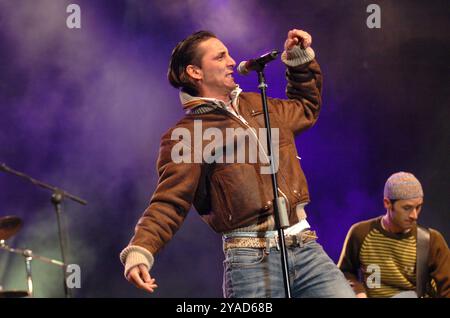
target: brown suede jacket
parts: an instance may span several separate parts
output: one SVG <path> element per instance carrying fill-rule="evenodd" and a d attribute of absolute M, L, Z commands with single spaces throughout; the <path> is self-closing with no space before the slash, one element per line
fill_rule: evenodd
<path fill-rule="evenodd" d="M 138 222 L 130 245 L 143 247 L 154 255 L 171 239 L 179 228 L 193 204 L 203 220 L 217 232 L 221 233 L 262 221 L 273 214 L 273 192 L 270 174 L 260 174 L 261 163 L 174 163 L 172 159 L 172 148 L 181 141 L 172 139 L 172 133 L 175 128 L 185 128 L 194 134 L 194 120 L 201 120 L 203 130 L 214 127 L 225 133 L 225 128 L 249 128 L 243 122 L 230 113 L 220 108 L 216 108 L 211 111 L 200 114 L 188 114 L 166 133 L 162 137 L 157 164 L 159 178 L 157 186 L 149 205 Z M 289 99 L 268 99 L 271 126 L 279 129 L 279 168 L 277 178 L 280 192 L 287 200 L 289 219 L 291 225 L 299 221 L 294 206 L 309 201 L 307 182 L 298 159 L 294 138 L 300 133 L 314 125 L 317 120 L 321 106 L 322 74 L 319 66 L 315 59 L 307 63 L 294 67 L 288 67 L 286 74 L 288 82 L 286 92 Z M 242 93 L 239 97 L 239 113 L 251 127 L 257 129 L 265 127 L 260 94 L 254 93 Z"/>

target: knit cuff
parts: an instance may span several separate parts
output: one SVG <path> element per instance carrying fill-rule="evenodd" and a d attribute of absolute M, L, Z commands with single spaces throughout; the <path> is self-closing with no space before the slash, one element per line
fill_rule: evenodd
<path fill-rule="evenodd" d="M 146 249 L 142 247 L 135 245 L 131 245 L 122 250 L 120 254 L 120 259 L 122 263 L 125 267 L 124 272 L 125 277 L 127 277 L 129 270 L 135 266 L 142 264 L 146 266 L 150 272 L 154 262 L 154 258 L 152 254 Z"/>
<path fill-rule="evenodd" d="M 289 50 L 282 53 L 281 59 L 286 66 L 293 67 L 299 66 L 301 65 L 311 61 L 315 58 L 315 53 L 311 47 L 305 48 L 307 49 L 303 49 L 298 45 L 295 46 L 295 47 Z"/>

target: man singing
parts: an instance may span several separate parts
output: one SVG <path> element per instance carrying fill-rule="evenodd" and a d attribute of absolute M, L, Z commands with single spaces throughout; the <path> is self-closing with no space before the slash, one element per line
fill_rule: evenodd
<path fill-rule="evenodd" d="M 248 160 L 249 154 L 247 150 L 244 162 L 222 160 L 221 154 L 226 154 L 230 147 L 235 147 L 235 140 L 226 140 L 221 147 L 214 147 L 209 156 L 197 157 L 195 153 L 205 154 L 206 143 L 172 137 L 181 131 L 188 132 L 195 137 L 197 124 L 201 123 L 202 132 L 210 131 L 219 132 L 226 136 L 226 129 L 247 130 L 250 141 L 260 145 L 264 143 L 264 137 L 258 136 L 254 131 L 265 127 L 260 94 L 243 92 L 234 81 L 233 72 L 236 64 L 225 45 L 211 32 L 201 31 L 189 36 L 178 44 L 173 51 L 169 65 L 168 78 L 171 85 L 180 90 L 180 100 L 187 114 L 162 137 L 157 164 L 159 180 L 149 205 L 138 222 L 131 242 L 122 252 L 120 257 L 125 267 L 125 276 L 131 283 L 149 292 L 154 292 L 157 287 L 155 280 L 149 274 L 156 254 L 172 238 L 183 222 L 192 204 L 207 224 L 216 232 L 222 235 L 225 260 L 223 292 L 225 297 L 285 297 L 279 245 L 274 219 L 273 194 L 271 175 L 262 172 L 266 162 Z M 278 193 L 284 200 L 288 215 L 290 227 L 285 230 L 288 259 L 293 297 L 353 297 L 354 293 L 341 272 L 316 241 L 315 233 L 306 220 L 305 207 L 309 201 L 309 197 L 306 179 L 298 160 L 295 137 L 314 125 L 318 118 L 321 107 L 322 74 L 311 46 L 312 38 L 306 31 L 294 29 L 288 32 L 281 58 L 287 68 L 287 99 L 268 99 L 271 127 L 279 134 L 276 146 L 279 160 L 277 169 Z M 194 154 L 193 160 L 175 160 L 174 155 L 192 159 L 191 149 Z M 263 146 L 261 152 L 262 157 L 267 156 Z M 209 160 L 211 156 L 219 160 Z"/>

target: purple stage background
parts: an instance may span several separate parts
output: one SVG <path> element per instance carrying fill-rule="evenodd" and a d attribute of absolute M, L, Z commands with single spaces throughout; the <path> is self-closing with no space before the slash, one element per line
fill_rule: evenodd
<path fill-rule="evenodd" d="M 73 292 L 76 297 L 221 297 L 222 271 L 221 238 L 208 228 L 192 210 L 180 231 L 158 256 L 152 273 L 160 286 L 156 294 L 149 296 L 125 282 L 118 254 L 131 237 L 135 223 L 145 208 L 157 181 L 155 166 L 160 136 L 183 115 L 176 90 L 170 87 L 166 79 L 167 66 L 171 51 L 179 40 L 198 29 L 210 29 L 222 39 L 236 61 L 256 56 L 274 48 L 281 49 L 288 29 L 298 27 L 309 32 L 324 75 L 323 111 L 317 125 L 297 139 L 298 150 L 309 183 L 312 201 L 307 207 L 310 222 L 318 232 L 320 242 L 332 258 L 337 262 L 347 229 L 355 222 L 383 214 L 382 191 L 385 179 L 392 173 L 401 170 L 413 172 L 424 184 L 425 204 L 420 223 L 440 230 L 450 241 L 449 202 L 450 179 L 449 76 L 450 39 L 449 34 L 448 1 L 404 0 L 400 1 L 316 0 L 263 1 L 251 0 L 242 1 L 46 0 L 0 0 L 0 162 L 85 198 L 90 203 L 85 208 L 66 200 L 65 215 L 70 235 L 70 262 L 81 265 L 82 286 Z M 11 246 L 27 247 L 39 254 L 59 259 L 56 219 L 49 200 L 51 194 L 11 175 L 0 173 L 0 216 L 17 215 L 25 221 L 22 230 L 8 242 Z M 59 297 L 63 295 L 60 269 L 33 261 L 36 297 Z M 22 258 L 0 251 L 0 284 L 5 289 L 25 289 L 25 272 Z M 285 89 L 284 68 L 279 60 L 266 68 L 270 96 L 283 98 Z M 81 5 L 82 29 L 68 29 L 66 8 L 71 2 Z M 381 29 L 368 29 L 366 6 L 376 2 L 381 8 Z M 237 79 L 244 91 L 257 91 L 255 74 Z"/>

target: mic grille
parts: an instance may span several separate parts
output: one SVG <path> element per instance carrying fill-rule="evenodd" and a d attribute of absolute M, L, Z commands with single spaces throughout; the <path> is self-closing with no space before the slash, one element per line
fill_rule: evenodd
<path fill-rule="evenodd" d="M 242 75 L 246 75 L 250 72 L 249 71 L 246 66 L 247 61 L 243 61 L 238 65 L 237 69 L 238 73 Z"/>

